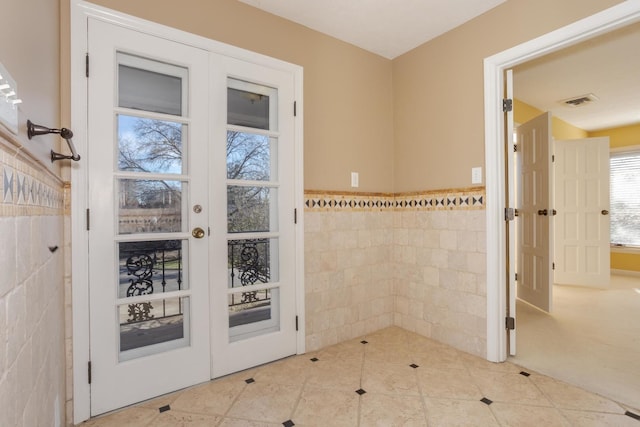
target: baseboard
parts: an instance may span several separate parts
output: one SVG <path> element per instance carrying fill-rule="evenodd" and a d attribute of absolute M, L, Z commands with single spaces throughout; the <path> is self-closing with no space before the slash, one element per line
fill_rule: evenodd
<path fill-rule="evenodd" d="M 640 277 L 640 271 L 625 270 L 615 269 L 611 269 L 610 272 L 612 275 L 629 276 L 636 277 Z"/>

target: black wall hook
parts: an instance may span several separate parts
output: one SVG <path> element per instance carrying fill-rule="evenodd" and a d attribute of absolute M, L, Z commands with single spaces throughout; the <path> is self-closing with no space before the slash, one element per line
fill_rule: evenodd
<path fill-rule="evenodd" d="M 67 143 L 72 154 L 70 156 L 55 152 L 51 149 L 51 163 L 57 160 L 68 159 L 76 161 L 81 160 L 72 141 L 73 133 L 70 129 L 64 128 L 57 129 L 35 124 L 29 120 L 27 120 L 27 133 L 28 139 L 32 139 L 33 136 L 48 134 L 59 134 Z"/>

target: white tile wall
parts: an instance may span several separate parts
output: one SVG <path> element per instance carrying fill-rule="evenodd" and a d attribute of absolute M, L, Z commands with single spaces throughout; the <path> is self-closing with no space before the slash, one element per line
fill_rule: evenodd
<path fill-rule="evenodd" d="M 20 172 L 21 182 L 30 184 L 28 193 L 17 189 L 18 180 L 11 180 L 11 192 L 4 188 L 4 179 L 0 180 L 0 249 L 0 426 L 24 427 L 64 425 L 65 377 L 63 279 L 63 251 L 50 252 L 49 246 L 63 246 L 63 211 L 60 203 L 62 191 L 59 182 L 47 182 L 47 174 L 39 172 L 38 166 L 21 160 L 14 154 L 10 156 L 0 148 L 0 179 L 6 170 Z"/>

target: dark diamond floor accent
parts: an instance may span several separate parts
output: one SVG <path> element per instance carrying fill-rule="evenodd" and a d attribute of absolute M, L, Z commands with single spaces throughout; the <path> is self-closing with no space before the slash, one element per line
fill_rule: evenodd
<path fill-rule="evenodd" d="M 248 384 L 254 383 L 256 381 L 252 378 L 250 378 L 244 381 Z"/>
<path fill-rule="evenodd" d="M 493 401 L 485 397 L 483 397 L 480 401 L 488 405 L 490 405 L 494 402 Z"/>
<path fill-rule="evenodd" d="M 313 358 L 311 358 L 310 361 L 315 362 L 317 362 L 319 359 L 315 357 Z"/>
<path fill-rule="evenodd" d="M 295 426 L 295 424 L 292 420 L 288 420 L 284 422 L 283 421 L 283 426 L 286 427 L 291 427 Z"/>
<path fill-rule="evenodd" d="M 359 393 L 357 394 L 362 395 L 366 393 L 366 391 L 362 389 L 358 389 L 357 391 L 356 389 L 356 393 Z"/>
<path fill-rule="evenodd" d="M 522 372 L 521 370 L 520 375 L 526 376 L 524 377 L 529 377 L 531 374 L 527 372 L 523 371 Z"/>
<path fill-rule="evenodd" d="M 640 421 L 640 415 L 634 413 L 626 410 L 625 415 L 634 419 Z"/>
<path fill-rule="evenodd" d="M 420 366 L 416 364 L 413 364 L 409 365 L 410 367 L 414 368 L 414 369 L 419 367 Z"/>
<path fill-rule="evenodd" d="M 364 340 L 360 342 L 362 343 L 360 344 L 368 344 L 368 341 Z"/>
<path fill-rule="evenodd" d="M 166 405 L 164 406 L 163 406 L 159 408 L 159 412 L 161 413 L 171 410 L 170 405 Z"/>

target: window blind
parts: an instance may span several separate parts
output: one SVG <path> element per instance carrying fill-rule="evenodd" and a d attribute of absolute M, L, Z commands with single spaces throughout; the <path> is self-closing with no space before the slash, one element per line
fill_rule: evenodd
<path fill-rule="evenodd" d="M 637 150 L 611 153 L 610 160 L 610 199 L 611 243 L 615 245 L 640 247 L 640 147 Z"/>

